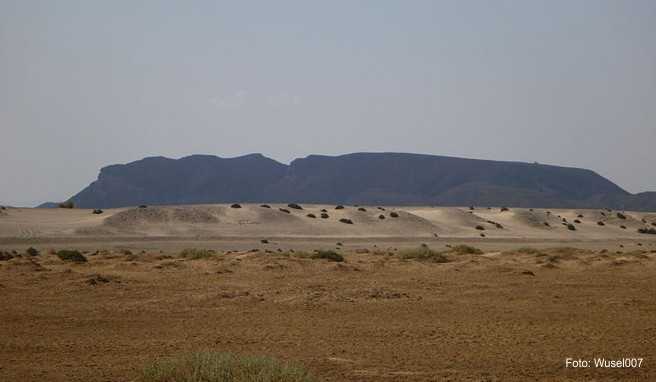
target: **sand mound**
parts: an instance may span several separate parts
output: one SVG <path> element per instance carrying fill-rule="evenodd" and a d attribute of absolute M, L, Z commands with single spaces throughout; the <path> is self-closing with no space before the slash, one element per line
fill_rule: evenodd
<path fill-rule="evenodd" d="M 123 211 L 108 217 L 104 220 L 104 225 L 116 228 L 122 228 L 142 224 L 159 224 L 168 222 L 170 220 L 168 212 L 162 208 L 154 207 L 150 207 L 148 208 L 136 208 Z"/>

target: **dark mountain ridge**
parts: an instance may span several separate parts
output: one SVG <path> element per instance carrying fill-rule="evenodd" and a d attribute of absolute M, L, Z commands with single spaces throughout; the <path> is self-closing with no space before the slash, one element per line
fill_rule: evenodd
<path fill-rule="evenodd" d="M 106 208 L 141 205 L 190 204 L 242 202 L 285 202 L 402 205 L 485 205 L 519 207 L 607 208 L 641 210 L 656 210 L 656 193 L 631 194 L 607 179 L 590 170 L 530 163 L 482 160 L 418 154 L 390 153 L 355 153 L 337 156 L 312 155 L 292 161 L 290 165 L 283 164 L 259 154 L 253 154 L 232 158 L 224 158 L 208 155 L 194 155 L 178 159 L 151 157 L 126 164 L 108 166 L 101 169 L 98 179 L 71 198 L 76 206 L 86 208 Z"/>

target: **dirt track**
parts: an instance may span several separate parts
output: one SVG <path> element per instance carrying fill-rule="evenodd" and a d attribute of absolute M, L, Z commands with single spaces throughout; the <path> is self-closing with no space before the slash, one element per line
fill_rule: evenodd
<path fill-rule="evenodd" d="M 440 264 L 401 259 L 394 248 L 419 244 L 410 242 L 344 242 L 345 263 L 280 255 L 276 248 L 309 248 L 318 244 L 315 240 L 264 244 L 252 242 L 153 242 L 75 243 L 87 251 L 108 250 L 89 257 L 88 264 L 65 263 L 45 250 L 74 244 L 41 243 L 41 256 L 16 258 L 0 262 L 0 381 L 130 381 L 150 358 L 206 349 L 270 355 L 303 363 L 322 381 L 383 381 L 634 380 L 656 380 L 656 247 L 653 241 L 625 242 L 621 249 L 617 242 L 583 243 L 590 250 L 548 250 L 545 254 L 503 253 L 492 247 L 520 247 L 516 242 L 489 244 L 484 255 L 449 255 L 449 263 Z M 565 369 L 565 358 L 598 358 L 645 357 L 641 369 Z M 240 251 L 198 260 L 181 259 L 177 254 L 184 246 L 235 247 Z M 3 251 L 13 246 L 20 252 L 27 244 L 4 244 Z M 435 249 L 445 249 L 445 243 L 430 243 Z M 131 249 L 133 255 L 120 253 L 123 246 Z M 244 251 L 249 245 L 260 252 Z"/>

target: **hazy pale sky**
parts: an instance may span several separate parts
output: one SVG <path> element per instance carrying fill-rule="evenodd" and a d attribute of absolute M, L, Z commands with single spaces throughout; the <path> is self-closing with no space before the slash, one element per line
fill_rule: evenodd
<path fill-rule="evenodd" d="M 199 153 L 230 157 L 257 151 L 283 162 L 310 154 L 337 154 L 361 151 L 397 151 L 504 160 L 532 161 L 593 169 L 630 191 L 656 190 L 656 1 L 576 1 L 230 1 L 66 1 L 0 0 L 0 204 L 29 205 L 66 199 L 93 181 L 101 167 L 157 155 L 176 157 Z"/>

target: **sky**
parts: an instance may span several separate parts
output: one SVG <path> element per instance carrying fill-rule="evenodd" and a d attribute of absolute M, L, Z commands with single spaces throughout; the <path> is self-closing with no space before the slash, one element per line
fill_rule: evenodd
<path fill-rule="evenodd" d="M 159 155 L 176 158 L 192 154 L 214 154 L 225 158 L 258 152 L 284 163 L 311 154 L 390 151 L 544 163 L 592 169 L 632 192 L 656 190 L 656 39 L 656 0 L 436 1 L 190 1 L 0 0 L 0 204 L 22 206 L 65 200 L 96 179 L 100 167 Z"/>

